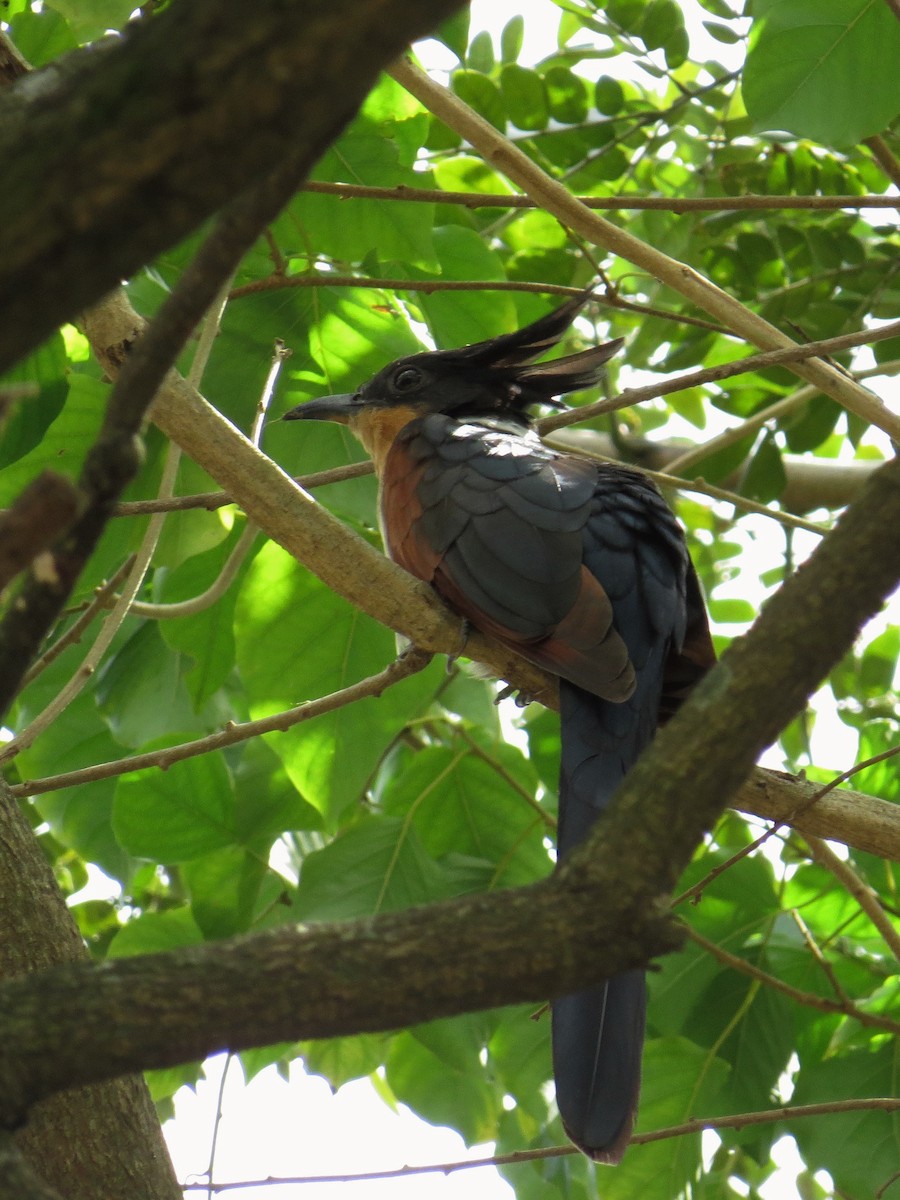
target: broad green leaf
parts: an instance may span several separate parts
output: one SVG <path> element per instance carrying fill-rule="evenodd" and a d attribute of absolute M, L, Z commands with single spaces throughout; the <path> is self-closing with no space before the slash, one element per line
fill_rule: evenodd
<path fill-rule="evenodd" d="M 353 1037 L 327 1039 L 303 1044 L 303 1057 L 306 1068 L 310 1073 L 322 1076 L 336 1089 L 351 1080 L 373 1075 L 385 1060 L 391 1040 L 389 1035 L 361 1035 Z"/>
<path fill-rule="evenodd" d="M 567 68 L 554 66 L 549 68 L 544 77 L 551 114 L 555 120 L 565 124 L 576 124 L 586 119 L 588 108 L 588 89 L 583 79 Z"/>
<path fill-rule="evenodd" d="M 594 106 L 603 114 L 612 116 L 620 112 L 624 104 L 624 94 L 622 86 L 619 81 L 608 75 L 603 75 L 596 82 L 594 92 Z"/>
<path fill-rule="evenodd" d="M 466 64 L 476 72 L 485 75 L 490 74 L 495 65 L 495 57 L 491 35 L 486 31 L 481 31 L 471 40 L 466 57 Z"/>
<path fill-rule="evenodd" d="M 234 844 L 237 840 L 231 779 L 221 752 L 212 752 L 179 762 L 165 770 L 150 768 L 121 777 L 117 785 L 113 813 L 113 829 L 122 846 L 135 857 L 166 863 L 181 863 Z"/>
<path fill-rule="evenodd" d="M 144 622 L 133 634 L 105 667 L 97 685 L 97 697 L 101 711 L 108 720 L 112 734 L 122 745 L 135 748 L 177 732 L 198 733 L 204 730 L 192 710 L 182 678 L 184 664 L 180 655 L 166 648 L 154 623 Z"/>
<path fill-rule="evenodd" d="M 64 406 L 60 409 L 60 384 L 50 387 L 46 397 L 25 402 L 36 406 L 36 416 L 46 430 L 38 443 L 30 450 L 4 469 L 0 478 L 0 501 L 6 507 L 41 470 L 51 469 L 77 480 L 86 455 L 99 431 L 109 390 L 109 386 L 82 375 L 71 375 L 68 381 L 68 394 Z M 39 414 L 43 411 L 57 414 L 48 427 Z"/>
<path fill-rule="evenodd" d="M 260 718 L 331 693 L 381 671 L 397 655 L 394 635 L 335 595 L 275 544 L 266 544 L 254 560 L 245 576 L 236 606 L 235 629 L 238 662 L 253 717 Z M 426 671 L 386 690 L 379 698 L 369 698 L 266 737 L 304 797 L 332 824 L 347 807 L 358 802 L 382 755 L 409 719 L 427 702 L 442 668 L 434 664 Z"/>
<path fill-rule="evenodd" d="M 505 110 L 499 88 L 488 76 L 477 70 L 462 70 L 454 73 L 451 79 L 452 90 L 467 104 L 503 133 L 506 123 Z"/>
<path fill-rule="evenodd" d="M 134 7 L 130 0 L 47 0 L 49 6 L 55 9 L 64 16 L 78 41 L 82 43 L 94 40 L 110 30 L 118 30 L 124 26 Z"/>
<path fill-rule="evenodd" d="M 522 51 L 525 26 L 524 18 L 520 13 L 509 20 L 503 29 L 501 36 L 501 57 L 504 64 L 515 63 Z"/>
<path fill-rule="evenodd" d="M 186 863 L 182 869 L 184 881 L 189 893 L 193 918 L 205 938 L 212 940 L 231 936 L 249 928 L 261 886 L 268 870 L 266 853 L 253 852 L 237 846 L 227 846 Z"/>
<path fill-rule="evenodd" d="M 791 1131 L 812 1170 L 826 1169 L 842 1193 L 849 1195 L 873 1195 L 895 1175 L 900 1154 L 900 1130 L 895 1114 L 873 1111 L 835 1113 L 821 1121 L 809 1120 L 796 1122 Z M 792 1104 L 824 1103 L 835 1104 L 845 1099 L 897 1095 L 898 1053 L 896 1039 L 887 1038 L 880 1047 L 835 1056 L 823 1062 L 804 1065 L 798 1073 Z"/>
<path fill-rule="evenodd" d="M 401 909 L 447 897 L 453 893 L 454 872 L 440 866 L 427 855 L 416 832 L 399 818 L 367 818 L 338 836 L 321 850 L 311 853 L 303 860 L 300 881 L 296 892 L 295 909 L 301 920 L 333 920 L 354 918 Z"/>
<path fill-rule="evenodd" d="M 453 852 L 495 865 L 494 886 L 515 886 L 534 881 L 547 873 L 550 865 L 543 841 L 550 831 L 528 799 L 534 796 L 536 777 L 520 752 L 503 744 L 484 751 L 485 758 L 477 755 L 461 740 L 452 748 L 431 747 L 416 754 L 410 767 L 401 774 L 381 794 L 386 813 L 403 817 L 418 833 L 428 854 L 440 861 Z"/>
<path fill-rule="evenodd" d="M 170 951 L 182 947 L 202 944 L 203 937 L 187 907 L 163 912 L 147 913 L 131 918 L 115 937 L 109 946 L 108 957 L 119 958 Z"/>
<path fill-rule="evenodd" d="M 875 0 L 781 0 L 767 7 L 761 30 L 747 58 L 743 82 L 744 100 L 757 130 L 783 130 L 833 146 L 847 147 L 886 128 L 900 110 L 894 70 L 900 58 L 900 25 L 888 5 Z"/>
<path fill-rule="evenodd" d="M 458 1060 L 455 1067 L 426 1047 L 414 1031 L 401 1034 L 394 1039 L 386 1066 L 387 1080 L 394 1094 L 425 1119 L 437 1124 L 449 1124 L 460 1132 L 467 1144 L 490 1140 L 494 1134 L 501 1098 L 486 1077 L 474 1044 L 468 1060 Z M 461 1017 L 441 1024 L 457 1029 L 471 1024 L 473 1018 Z"/>
<path fill-rule="evenodd" d="M 501 292 L 476 291 L 469 293 L 435 293 L 421 296 L 420 302 L 438 345 L 444 347 L 460 346 L 506 332 L 517 326 L 516 307 L 509 295 Z M 499 280 L 504 278 L 502 262 L 496 252 L 488 248 L 475 231 L 456 226 L 444 226 L 435 230 L 435 244 L 445 277 L 450 279 Z"/>
<path fill-rule="evenodd" d="M 40 445 L 50 425 L 60 414 L 68 393 L 66 348 L 62 336 L 57 334 L 16 367 L 4 375 L 3 382 L 32 385 L 36 390 L 36 395 L 18 401 L 0 422 L 0 469 L 5 468 Z"/>
<path fill-rule="evenodd" d="M 503 67 L 500 78 L 501 94 L 511 123 L 519 129 L 526 130 L 535 130 L 545 128 L 548 122 L 550 114 L 544 82 L 536 71 L 524 68 L 510 61 Z"/>

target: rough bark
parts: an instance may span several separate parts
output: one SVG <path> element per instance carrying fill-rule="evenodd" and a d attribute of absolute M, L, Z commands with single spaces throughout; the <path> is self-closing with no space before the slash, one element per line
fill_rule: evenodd
<path fill-rule="evenodd" d="M 384 65 L 460 6 L 460 0 L 259 0 L 250 9 L 234 0 L 173 4 L 156 18 L 132 22 L 121 39 L 110 39 L 19 79 L 0 96 L 0 160 L 4 168 L 0 207 L 0 372 L 34 347 L 54 329 L 195 228 L 230 198 L 277 167 L 283 158 L 307 151 L 310 165 L 352 117 Z"/>
<path fill-rule="evenodd" d="M 16 1133 L 16 1142 L 27 1160 L 49 1185 L 71 1200 L 174 1200 L 181 1196 L 149 1093 L 139 1076 L 130 1075 L 107 1084 L 84 1087 L 51 1096 L 31 1110 L 27 1123 Z M 5 983 L 67 963 L 87 963 L 88 954 L 25 813 L 0 780 L 0 896 L 3 900 L 0 927 L 0 979 Z M 0 1196 L 21 1195 L 21 1191 L 3 1192 L 0 1174 Z M 72 1005 L 77 1020 L 78 1005 Z M 34 1018 L 43 1019 L 38 1009 Z"/>

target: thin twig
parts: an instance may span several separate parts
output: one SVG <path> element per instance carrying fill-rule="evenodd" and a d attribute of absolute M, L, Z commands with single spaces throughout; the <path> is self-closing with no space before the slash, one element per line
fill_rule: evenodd
<path fill-rule="evenodd" d="M 888 1031 L 896 1036 L 900 1034 L 900 1023 L 878 1015 L 865 1012 L 852 1003 L 842 1003 L 799 990 L 757 967 L 739 956 L 732 954 L 691 927 L 685 925 L 686 936 L 725 965 L 787 996 L 797 1003 L 822 1011 L 851 1017 L 863 1025 Z"/>
<path fill-rule="evenodd" d="M 891 953 L 900 963 L 900 934 L 893 925 L 881 904 L 877 893 L 857 875 L 849 863 L 843 860 L 821 839 L 808 834 L 802 834 L 815 861 L 828 870 L 843 886 L 856 901 L 882 936 Z"/>
<path fill-rule="evenodd" d="M 125 517 L 140 516 L 158 512 L 170 512 L 204 508 L 211 511 L 217 508 L 236 503 L 232 496 L 222 490 L 179 497 L 122 502 L 115 506 L 112 516 Z M 370 459 L 295 477 L 293 481 L 308 492 L 330 484 L 343 482 L 373 474 L 375 469 Z"/>
<path fill-rule="evenodd" d="M 820 210 L 878 208 L 900 208 L 900 198 L 881 194 L 859 196 L 748 195 L 725 197 L 655 197 L 639 195 L 617 196 L 581 196 L 577 199 L 588 208 L 595 210 L 654 210 L 680 213 L 773 210 Z M 450 191 L 410 187 L 403 185 L 389 188 L 336 182 L 309 181 L 302 187 L 305 191 L 333 195 L 344 199 L 361 198 L 378 200 L 429 203 L 457 204 L 470 208 L 503 208 L 532 209 L 539 206 L 531 197 L 517 193 L 504 194 Z"/>
<path fill-rule="evenodd" d="M 205 737 L 173 746 L 33 781 L 26 781 L 13 787 L 14 794 L 21 796 L 37 795 L 153 767 L 165 770 L 177 762 L 229 746 L 269 732 L 284 731 L 300 723 L 368 697 L 381 695 L 384 690 L 400 680 L 423 670 L 432 656 L 420 651 L 410 651 L 396 660 L 382 671 L 357 683 L 318 699 L 305 702 L 295 707 L 258 720 L 241 723 L 228 723 L 224 729 Z"/>
<path fill-rule="evenodd" d="M 83 612 L 66 632 L 59 637 L 32 666 L 24 677 L 22 687 L 26 686 L 53 662 L 68 647 L 79 642 L 83 632 L 99 612 L 108 607 L 110 599 L 133 567 L 135 556 L 131 555 L 118 569 L 109 581 L 99 586 L 95 591 L 94 597 L 87 605 Z"/>
<path fill-rule="evenodd" d="M 798 910 L 792 907 L 790 914 L 798 928 L 811 954 L 822 970 L 832 987 L 841 1005 L 852 1006 L 853 1002 L 841 985 L 834 970 L 816 941 L 811 931 Z"/>
<path fill-rule="evenodd" d="M 269 1176 L 264 1179 L 212 1183 L 213 1192 L 221 1192 L 269 1186 L 360 1182 L 387 1179 L 399 1179 L 428 1174 L 449 1175 L 463 1171 L 488 1167 L 497 1168 L 554 1158 L 571 1156 L 580 1152 L 571 1144 L 472 1159 L 360 1173 L 282 1177 Z M 740 1129 L 755 1125 L 796 1120 L 850 1112 L 882 1111 L 893 1112 L 900 1109 L 900 1099 L 893 1097 L 873 1097 L 807 1105 L 788 1106 L 721 1117 L 693 1118 L 681 1124 L 635 1135 L 631 1140 L 632 1146 L 696 1134 L 708 1129 Z M 183 1191 L 207 1190 L 207 1183 L 187 1183 L 183 1185 Z"/>
<path fill-rule="evenodd" d="M 764 352 L 712 367 L 702 369 L 644 387 L 626 389 L 611 400 L 605 400 L 550 416 L 539 423 L 541 432 L 547 432 L 597 416 L 679 391 L 777 365 L 795 364 L 807 359 L 824 357 L 844 349 L 871 344 L 900 334 L 900 320 L 875 329 L 865 329 L 831 338 Z M 899 420 L 883 406 L 889 418 Z M 817 391 L 825 390 L 816 384 Z"/>
<path fill-rule="evenodd" d="M 864 140 L 864 144 L 868 146 L 879 166 L 898 188 L 900 188 L 900 162 L 893 153 L 884 138 L 879 135 L 874 135 Z M 900 21 L 900 0 L 884 0 L 888 5 Z"/>
<path fill-rule="evenodd" d="M 256 526 L 249 524 L 243 531 L 213 583 L 201 593 L 183 601 L 168 603 L 133 602 L 130 609 L 131 614 L 154 620 L 171 619 L 194 615 L 207 609 L 217 602 L 232 584 L 255 541 L 258 531 Z M 258 404 L 251 431 L 250 441 L 258 447 L 266 415 L 278 375 L 285 360 L 291 353 L 279 339 L 276 344 L 271 364 Z M 216 309 L 215 326 L 217 330 L 227 297 L 227 289 L 223 289 Z"/>
<path fill-rule="evenodd" d="M 301 288 L 363 288 L 394 291 L 411 291 L 427 295 L 450 291 L 473 292 L 481 291 L 531 293 L 568 296 L 580 295 L 583 289 L 565 285 L 513 280 L 456 280 L 360 276 L 321 271 L 314 271 L 293 275 L 286 275 L 277 272 L 271 275 L 233 288 L 230 299 L 237 299 L 263 292 Z M 727 328 L 699 317 L 679 313 L 624 299 L 612 287 L 594 296 L 595 303 L 619 310 L 634 312 L 646 317 L 653 317 L 727 334 Z"/>

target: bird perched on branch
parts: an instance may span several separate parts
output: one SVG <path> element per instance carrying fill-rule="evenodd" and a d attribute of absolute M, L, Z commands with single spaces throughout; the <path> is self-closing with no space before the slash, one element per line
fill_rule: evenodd
<path fill-rule="evenodd" d="M 561 724 L 558 845 L 560 859 L 581 842 L 663 720 L 714 660 L 700 589 L 676 519 L 653 484 L 631 469 L 554 451 L 539 442 L 528 409 L 597 383 L 621 339 L 540 364 L 533 361 L 559 342 L 588 297 L 583 294 L 521 330 L 457 350 L 418 353 L 391 363 L 353 393 L 314 399 L 286 413 L 286 419 L 328 420 L 348 425 L 374 461 L 379 480 L 380 516 L 388 552 L 394 560 L 435 589 L 465 619 L 559 677 Z M 572 1142 L 597 1161 L 618 1162 L 631 1136 L 638 1098 L 645 1009 L 645 972 L 634 969 L 552 1004 L 553 1059 L 558 1108 Z"/>

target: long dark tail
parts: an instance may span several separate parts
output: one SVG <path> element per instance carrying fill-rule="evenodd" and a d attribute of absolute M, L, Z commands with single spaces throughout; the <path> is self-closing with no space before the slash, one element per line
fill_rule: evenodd
<path fill-rule="evenodd" d="M 567 1134 L 576 1145 L 596 1161 L 618 1163 L 630 1139 L 637 1108 L 645 1021 L 646 991 L 644 971 L 636 970 L 619 975 L 596 987 L 556 1000 L 552 1006 L 553 1063 L 558 1106 Z M 624 704 L 610 704 L 562 680 L 560 686 L 562 743 L 558 851 L 561 858 L 583 839 L 601 810 L 605 808 L 653 732 L 652 710 L 639 695 Z"/>

